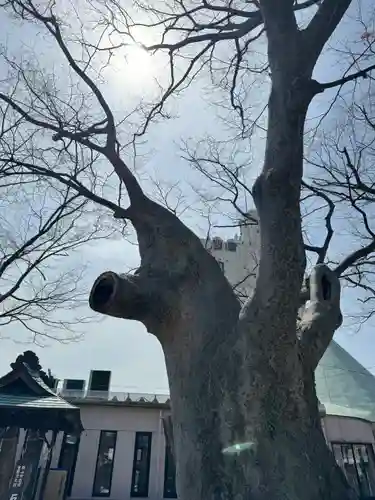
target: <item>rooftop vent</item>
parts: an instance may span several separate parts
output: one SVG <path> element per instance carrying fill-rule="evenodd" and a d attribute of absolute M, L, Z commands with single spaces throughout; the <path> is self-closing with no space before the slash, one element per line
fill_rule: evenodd
<path fill-rule="evenodd" d="M 108 393 L 110 386 L 111 375 L 111 371 L 97 370 L 91 370 L 90 374 L 89 389 L 90 393 L 92 391 L 99 392 Z"/>
<path fill-rule="evenodd" d="M 81 379 L 65 379 L 63 385 L 63 390 L 70 391 L 82 391 L 83 393 L 85 386 L 85 380 Z"/>

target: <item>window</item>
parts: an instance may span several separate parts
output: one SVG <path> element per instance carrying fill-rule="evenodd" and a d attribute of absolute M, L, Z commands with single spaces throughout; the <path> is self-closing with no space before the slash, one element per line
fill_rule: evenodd
<path fill-rule="evenodd" d="M 85 384 L 85 380 L 73 379 L 66 379 L 65 382 L 65 390 L 74 391 L 83 391 L 84 389 Z"/>
<path fill-rule="evenodd" d="M 152 432 L 137 432 L 136 435 L 135 443 L 131 489 L 131 497 L 147 497 L 148 495 L 149 482 L 150 464 L 152 434 Z"/>
<path fill-rule="evenodd" d="M 113 470 L 117 433 L 116 431 L 101 431 L 98 452 L 94 482 L 92 496 L 109 497 L 111 490 L 112 474 Z"/>
<path fill-rule="evenodd" d="M 375 480 L 374 458 L 372 445 L 360 444 L 334 443 L 332 446 L 333 453 L 337 462 L 343 470 L 351 487 L 359 494 L 361 498 L 369 497 L 375 494 Z"/>
<path fill-rule="evenodd" d="M 223 242 L 221 238 L 215 237 L 212 241 L 212 246 L 214 250 L 221 250 L 223 246 Z"/>
<path fill-rule="evenodd" d="M 90 376 L 89 391 L 107 392 L 109 390 L 110 384 L 111 375 L 111 371 L 97 370 L 92 370 Z"/>
<path fill-rule="evenodd" d="M 78 454 L 80 441 L 78 437 L 65 433 L 64 432 L 59 458 L 58 467 L 67 471 L 66 492 L 66 496 L 71 496 L 72 489 Z"/>
<path fill-rule="evenodd" d="M 226 246 L 227 244 L 227 250 L 232 252 L 236 252 L 237 247 L 237 243 L 236 242 L 232 240 L 228 240 Z"/>
<path fill-rule="evenodd" d="M 164 481 L 164 491 L 163 498 L 177 498 L 176 487 L 176 470 L 174 458 L 170 446 L 166 443 L 165 454 L 165 458 Z"/>

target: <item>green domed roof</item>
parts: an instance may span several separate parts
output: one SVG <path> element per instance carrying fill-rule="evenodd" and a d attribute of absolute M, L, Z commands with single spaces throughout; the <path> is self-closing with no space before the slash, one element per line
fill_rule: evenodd
<path fill-rule="evenodd" d="M 320 362 L 315 373 L 317 394 L 320 401 L 325 407 L 327 415 L 347 416 L 360 418 L 375 422 L 375 377 L 336 342 L 332 341 Z"/>

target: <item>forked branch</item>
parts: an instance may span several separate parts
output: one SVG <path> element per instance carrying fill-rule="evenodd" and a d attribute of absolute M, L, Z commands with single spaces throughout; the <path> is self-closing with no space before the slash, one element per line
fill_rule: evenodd
<path fill-rule="evenodd" d="M 313 68 L 325 45 L 336 29 L 350 5 L 352 0 L 322 0 L 319 5 L 318 10 L 303 33 L 303 37 L 306 43 L 307 55 Z"/>
<path fill-rule="evenodd" d="M 318 264 L 313 270 L 309 279 L 310 299 L 310 303 L 305 309 L 299 322 L 297 333 L 299 337 L 304 358 L 311 368 L 314 371 L 332 339 L 333 335 L 336 330 L 342 323 L 342 316 L 340 306 L 340 281 L 336 274 L 325 264 Z"/>

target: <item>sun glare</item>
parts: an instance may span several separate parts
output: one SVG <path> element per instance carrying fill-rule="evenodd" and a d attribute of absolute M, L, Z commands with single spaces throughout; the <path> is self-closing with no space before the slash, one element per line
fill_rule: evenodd
<path fill-rule="evenodd" d="M 137 80 L 149 77 L 152 77 L 153 73 L 155 69 L 153 64 L 152 55 L 144 49 L 140 47 L 135 45 L 131 45 L 126 48 L 124 60 L 124 69 L 130 73 L 131 73 L 131 77 Z"/>
<path fill-rule="evenodd" d="M 143 87 L 149 84 L 152 79 L 156 76 L 157 69 L 156 58 L 139 44 L 135 42 L 130 42 L 130 39 L 126 40 L 123 46 L 124 38 L 113 34 L 108 41 L 108 45 L 117 46 L 113 51 L 110 63 L 110 67 L 116 74 L 117 79 L 119 75 L 123 81 L 125 80 L 127 84 L 138 87 Z M 152 44 L 151 40 L 147 39 L 147 32 L 137 33 L 138 37 L 133 40 L 140 40 L 144 43 Z"/>

